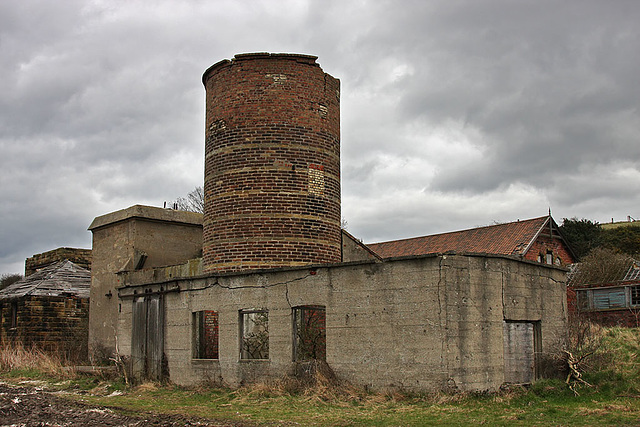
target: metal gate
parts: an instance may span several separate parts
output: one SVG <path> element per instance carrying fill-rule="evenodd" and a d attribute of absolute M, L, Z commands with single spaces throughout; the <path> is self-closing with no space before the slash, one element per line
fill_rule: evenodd
<path fill-rule="evenodd" d="M 162 381 L 164 377 L 163 363 L 164 359 L 164 307 L 162 295 L 157 294 L 149 295 L 142 295 L 133 299 L 132 316 L 132 375 L 138 380 Z"/>
<path fill-rule="evenodd" d="M 505 382 L 510 383 L 531 383 L 537 378 L 537 362 L 540 345 L 540 329 L 539 322 L 511 322 L 505 321 L 503 330 L 504 344 L 504 372 Z"/>

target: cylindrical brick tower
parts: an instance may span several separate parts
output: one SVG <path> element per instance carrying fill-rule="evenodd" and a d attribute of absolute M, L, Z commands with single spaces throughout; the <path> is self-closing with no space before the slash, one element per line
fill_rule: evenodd
<path fill-rule="evenodd" d="M 318 57 L 295 54 L 252 53 L 236 55 L 233 60 L 224 60 L 213 65 L 202 75 L 206 91 L 205 199 L 203 257 L 205 271 L 223 272 L 337 262 L 341 260 L 339 81 L 324 72 L 315 61 Z"/>

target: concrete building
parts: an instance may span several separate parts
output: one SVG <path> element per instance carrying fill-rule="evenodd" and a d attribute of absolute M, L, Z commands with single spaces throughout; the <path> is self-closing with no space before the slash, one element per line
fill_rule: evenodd
<path fill-rule="evenodd" d="M 88 229 L 92 231 L 93 260 L 91 272 L 90 310 L 89 319 L 89 344 L 92 354 L 99 359 L 106 359 L 116 350 L 117 340 L 117 320 L 121 303 L 117 297 L 117 288 L 120 284 L 119 273 L 182 263 L 189 259 L 202 256 L 202 214 L 155 208 L 136 205 L 129 208 L 95 218 Z"/>
<path fill-rule="evenodd" d="M 431 390 L 438 389 L 482 390 L 496 389 L 505 382 L 530 382 L 543 373 L 545 356 L 564 340 L 567 310 L 565 283 L 566 269 L 553 258 L 564 249 L 552 249 L 552 262 L 529 258 L 518 252 L 505 253 L 445 247 L 400 255 L 383 253 L 381 246 L 366 246 L 340 228 L 339 133 L 339 81 L 323 72 L 313 56 L 263 53 L 238 55 L 209 67 L 202 78 L 207 92 L 204 217 L 163 209 L 137 206 L 100 217 L 93 222 L 93 271 L 91 295 L 91 337 L 94 348 L 116 351 L 128 361 L 135 376 L 190 385 L 208 379 L 234 386 L 290 373 L 310 359 L 324 359 L 338 376 L 375 389 Z M 530 222 L 541 227 L 529 242 L 544 242 L 541 229 L 549 225 L 549 247 L 557 243 L 551 217 Z"/>

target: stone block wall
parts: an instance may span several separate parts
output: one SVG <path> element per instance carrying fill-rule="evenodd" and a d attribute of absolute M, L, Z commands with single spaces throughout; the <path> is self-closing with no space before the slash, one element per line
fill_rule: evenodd
<path fill-rule="evenodd" d="M 87 361 L 88 337 L 89 300 L 85 298 L 67 297 L 50 297 L 33 296 L 12 300 L 6 300 L 1 304 L 0 313 L 1 328 L 0 335 L 2 342 L 6 344 L 21 345 L 28 349 L 34 346 L 59 357 L 76 362 L 83 362 Z"/>
<path fill-rule="evenodd" d="M 47 266 L 55 262 L 61 261 L 66 259 L 78 265 L 79 266 L 89 270 L 91 269 L 92 251 L 89 249 L 82 249 L 64 247 L 34 255 L 25 261 L 25 276 L 28 276 L 36 272 L 37 270 Z"/>

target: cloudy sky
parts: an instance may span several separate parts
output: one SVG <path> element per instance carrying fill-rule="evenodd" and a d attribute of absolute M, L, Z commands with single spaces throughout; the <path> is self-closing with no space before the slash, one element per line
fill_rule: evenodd
<path fill-rule="evenodd" d="M 91 247 L 91 234 L 86 230 L 94 217 L 136 204 L 158 206 L 184 195 L 203 182 L 204 123 L 204 91 L 200 76 L 213 63 L 243 52 L 292 52 L 316 55 L 324 71 L 341 80 L 343 214 L 351 234 L 370 242 L 437 233 L 545 215 L 549 208 L 560 223 L 563 217 L 586 218 L 602 222 L 640 216 L 640 1 L 448 0 L 418 1 L 316 0 L 230 1 L 3 0 L 0 9 L 0 273 L 23 272 L 25 257 L 62 246 Z"/>

